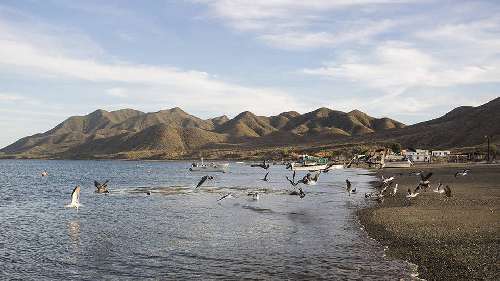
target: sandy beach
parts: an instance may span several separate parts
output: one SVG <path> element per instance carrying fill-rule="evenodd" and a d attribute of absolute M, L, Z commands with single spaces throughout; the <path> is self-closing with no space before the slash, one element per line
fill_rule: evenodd
<path fill-rule="evenodd" d="M 454 173 L 466 166 L 454 165 L 415 168 L 407 169 L 385 169 L 384 176 L 395 176 L 400 188 L 395 197 L 387 197 L 383 203 L 358 212 L 360 220 L 370 235 L 389 248 L 387 254 L 392 257 L 407 260 L 418 265 L 419 277 L 429 280 L 498 280 L 499 263 L 500 189 L 500 165 L 467 165 L 472 170 L 468 176 L 455 178 Z M 432 171 L 431 188 L 421 193 L 408 204 L 405 196 L 408 188 L 414 189 L 418 183 L 418 178 L 408 172 L 421 169 L 427 172 Z M 452 188 L 452 197 L 448 198 L 431 190 L 440 182 Z M 373 183 L 375 187 L 379 183 Z"/>

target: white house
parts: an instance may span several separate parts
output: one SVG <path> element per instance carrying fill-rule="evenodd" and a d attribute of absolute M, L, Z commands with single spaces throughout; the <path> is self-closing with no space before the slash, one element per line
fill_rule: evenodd
<path fill-rule="evenodd" d="M 415 162 L 429 162 L 430 160 L 430 154 L 428 150 L 416 149 L 415 151 L 409 150 L 407 150 L 405 155 L 410 161 Z"/>
<path fill-rule="evenodd" d="M 445 157 L 449 156 L 451 152 L 449 151 L 432 151 L 432 156 L 435 157 Z"/>

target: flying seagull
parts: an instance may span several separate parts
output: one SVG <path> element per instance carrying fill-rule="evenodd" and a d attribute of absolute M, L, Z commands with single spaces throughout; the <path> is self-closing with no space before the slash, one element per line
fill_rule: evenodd
<path fill-rule="evenodd" d="M 430 183 L 430 178 L 433 174 L 434 173 L 430 172 L 425 175 L 423 174 L 424 173 L 420 174 L 421 180 L 417 188 L 424 187 L 422 188 L 427 189 L 429 187 Z"/>
<path fill-rule="evenodd" d="M 78 210 L 80 206 L 81 206 L 79 202 L 80 194 L 80 186 L 76 186 L 73 190 L 71 196 L 71 202 L 70 204 L 65 206 L 66 207 L 72 208 L 76 208 Z"/>
<path fill-rule="evenodd" d="M 464 170 L 456 172 L 454 176 L 455 176 L 455 178 L 459 176 L 466 176 L 470 170 L 466 169 L 464 169 Z"/>
<path fill-rule="evenodd" d="M 43 171 L 41 174 L 42 177 L 47 177 L 48 176 L 48 172 L 47 171 Z"/>
<path fill-rule="evenodd" d="M 270 165 L 266 163 L 266 160 L 263 160 L 263 163 L 259 164 L 252 164 L 251 167 L 258 167 L 262 168 L 266 170 L 269 169 Z"/>
<path fill-rule="evenodd" d="M 227 198 L 233 198 L 233 194 L 232 193 L 228 193 L 224 195 L 217 200 L 218 201 L 220 201 Z"/>
<path fill-rule="evenodd" d="M 286 178 L 290 183 L 291 185 L 295 187 L 299 182 L 295 182 L 295 177 L 296 173 L 294 170 L 292 180 L 289 179 L 287 175 Z"/>
<path fill-rule="evenodd" d="M 268 177 L 269 172 L 268 172 L 264 175 L 266 176 L 262 179 L 260 179 L 267 182 L 268 180 L 269 182 Z"/>
<path fill-rule="evenodd" d="M 308 173 L 302 178 L 304 179 L 299 180 L 298 183 L 302 183 L 308 185 L 315 185 L 317 182 L 319 178 L 321 172 L 320 171 L 316 171 L 314 175 L 310 174 L 312 173 Z"/>
<path fill-rule="evenodd" d="M 200 180 L 195 188 L 195 189 L 199 187 L 208 180 L 213 180 L 214 178 L 215 177 L 211 176 L 206 175 L 202 177 L 201 180 Z"/>
<path fill-rule="evenodd" d="M 102 184 L 95 180 L 94 179 L 94 184 L 96 188 L 96 193 L 109 193 L 109 192 L 107 188 L 107 183 L 110 181 L 108 180 L 107 180 L 103 183 Z"/>
<path fill-rule="evenodd" d="M 387 184 L 393 181 L 395 178 L 394 176 L 387 178 L 384 177 L 384 175 L 382 175 L 381 180 L 382 184 Z"/>

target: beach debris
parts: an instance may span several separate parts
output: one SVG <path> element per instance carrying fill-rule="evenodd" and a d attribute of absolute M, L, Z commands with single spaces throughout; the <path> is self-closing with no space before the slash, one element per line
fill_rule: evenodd
<path fill-rule="evenodd" d="M 265 158 L 261 164 L 251 164 L 251 167 L 258 167 L 262 168 L 266 170 L 269 169 L 270 165 L 266 163 L 266 162 Z"/>
<path fill-rule="evenodd" d="M 71 196 L 71 202 L 70 204 L 65 206 L 65 207 L 72 208 L 76 208 L 78 212 L 79 207 L 81 206 L 79 202 L 80 194 L 80 186 L 76 186 L 73 190 Z"/>
<path fill-rule="evenodd" d="M 107 188 L 107 182 L 108 184 L 109 180 L 107 180 L 103 183 L 99 183 L 98 181 L 94 180 L 94 184 L 96 188 L 95 192 L 98 193 L 109 193 L 109 192 Z"/>
<path fill-rule="evenodd" d="M 195 188 L 195 189 L 199 187 L 204 184 L 207 180 L 213 180 L 214 178 L 215 177 L 211 176 L 206 175 L 202 177 Z"/>
<path fill-rule="evenodd" d="M 268 178 L 269 172 L 267 172 L 264 177 L 265 178 L 260 179 L 263 181 L 267 181 L 266 182 L 270 180 Z"/>
<path fill-rule="evenodd" d="M 456 179 L 459 176 L 467 176 L 468 172 L 470 172 L 470 170 L 468 169 L 464 169 L 460 171 L 457 171 L 454 176 L 455 176 Z"/>

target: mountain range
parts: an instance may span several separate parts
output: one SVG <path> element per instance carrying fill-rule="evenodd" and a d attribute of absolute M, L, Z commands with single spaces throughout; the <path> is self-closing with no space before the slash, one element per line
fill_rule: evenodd
<path fill-rule="evenodd" d="M 0 150 L 1 157 L 42 158 L 117 158 L 140 159 L 176 159 L 203 156 L 222 158 L 233 156 L 240 157 L 251 154 L 250 152 L 261 149 L 271 150 L 281 148 L 304 148 L 332 144 L 348 144 L 378 142 L 398 142 L 405 146 L 435 148 L 451 148 L 480 145 L 484 142 L 484 135 L 500 136 L 500 97 L 479 107 L 459 107 L 439 118 L 409 126 L 389 118 L 374 118 L 358 110 L 345 112 L 322 108 L 303 114 L 294 111 L 284 112 L 274 116 L 259 116 L 247 111 L 241 113 L 231 119 L 224 115 L 209 119 L 201 119 L 177 108 L 148 113 L 130 109 L 125 109 L 114 111 L 97 110 L 87 115 L 70 117 L 49 131 L 23 138 Z"/>

